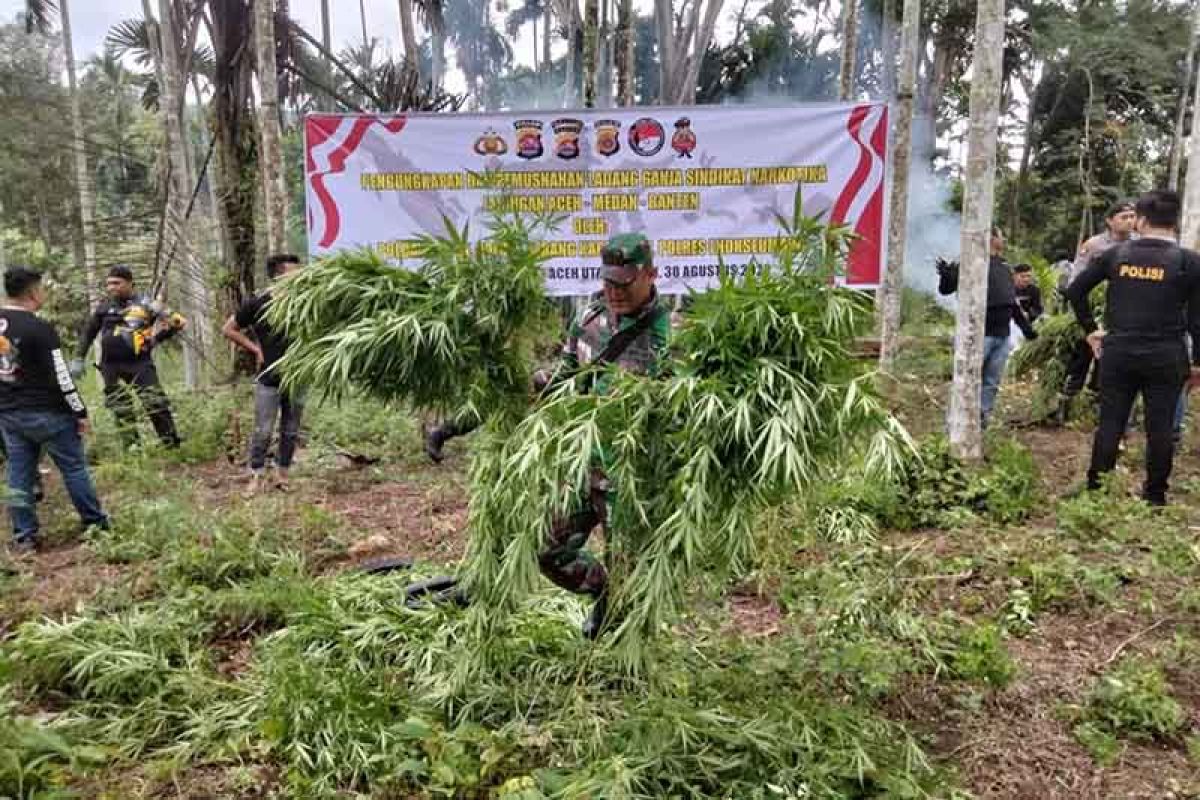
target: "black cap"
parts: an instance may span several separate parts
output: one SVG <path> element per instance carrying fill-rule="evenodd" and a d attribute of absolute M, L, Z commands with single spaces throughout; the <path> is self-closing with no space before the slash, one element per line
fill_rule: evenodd
<path fill-rule="evenodd" d="M 1104 218 L 1108 220 L 1123 212 L 1136 210 L 1134 202 L 1130 200 L 1120 200 L 1112 205 L 1106 212 Z"/>
<path fill-rule="evenodd" d="M 108 277 L 113 278 L 119 278 L 131 282 L 134 280 L 133 271 L 127 265 L 119 264 L 111 266 L 108 272 Z"/>

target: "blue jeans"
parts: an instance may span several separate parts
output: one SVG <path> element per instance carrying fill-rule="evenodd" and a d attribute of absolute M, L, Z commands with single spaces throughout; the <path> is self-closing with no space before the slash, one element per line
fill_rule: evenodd
<path fill-rule="evenodd" d="M 1010 337 L 987 336 L 984 340 L 984 347 L 982 367 L 981 398 L 982 425 L 986 428 L 1001 384 L 1007 360 L 1011 351 Z"/>
<path fill-rule="evenodd" d="M 8 455 L 8 501 L 13 527 L 14 540 L 19 543 L 36 541 L 39 527 L 33 495 L 38 463 L 43 449 L 47 450 L 61 473 L 65 487 L 84 524 L 106 526 L 108 521 L 99 503 L 86 461 L 82 439 L 78 433 L 76 417 L 65 412 L 31 411 L 0 411 L 0 432 L 3 436 Z"/>

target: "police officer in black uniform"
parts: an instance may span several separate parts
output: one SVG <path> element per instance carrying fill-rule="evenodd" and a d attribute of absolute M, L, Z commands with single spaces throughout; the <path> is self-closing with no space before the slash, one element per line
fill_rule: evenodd
<path fill-rule="evenodd" d="M 131 393 L 136 393 L 161 441 L 168 447 L 177 447 L 180 442 L 167 397 L 161 386 L 152 357 L 153 349 L 185 328 L 184 318 L 152 298 L 134 291 L 132 270 L 126 265 L 116 265 L 109 270 L 105 286 L 109 298 L 97 307 L 81 336 L 77 357 L 71 366 L 72 374 L 77 377 L 83 372 L 83 361 L 93 341 L 99 336 L 100 369 L 103 380 L 105 401 L 116 420 L 123 441 L 127 446 L 137 442 L 136 416 Z"/>
<path fill-rule="evenodd" d="M 1176 244 L 1180 197 L 1173 191 L 1151 191 L 1136 202 L 1138 239 L 1116 245 L 1095 258 L 1067 289 L 1066 295 L 1098 359 L 1100 379 L 1100 418 L 1087 477 L 1088 489 L 1098 488 L 1103 475 L 1115 467 L 1120 439 L 1137 394 L 1143 395 L 1147 446 L 1144 500 L 1154 505 L 1165 505 L 1174 452 L 1173 429 L 1176 404 L 1185 384 L 1200 384 L 1200 347 L 1190 368 L 1184 333 L 1200 338 L 1200 255 Z M 1099 330 L 1088 301 L 1090 290 L 1107 280 L 1105 319 L 1107 330 Z"/>

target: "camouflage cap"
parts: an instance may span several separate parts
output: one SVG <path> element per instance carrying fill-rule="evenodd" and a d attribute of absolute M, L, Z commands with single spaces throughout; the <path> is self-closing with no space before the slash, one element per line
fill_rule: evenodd
<path fill-rule="evenodd" d="M 635 280 L 639 270 L 653 267 L 651 243 L 645 235 L 638 233 L 623 233 L 611 237 L 606 243 L 601 253 L 602 264 L 601 275 L 604 281 L 625 286 Z"/>

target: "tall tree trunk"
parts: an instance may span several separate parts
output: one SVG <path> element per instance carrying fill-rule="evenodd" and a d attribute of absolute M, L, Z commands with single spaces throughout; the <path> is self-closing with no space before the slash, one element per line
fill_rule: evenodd
<path fill-rule="evenodd" d="M 1193 28 L 1189 41 L 1177 110 L 1168 171 L 1168 189 L 1177 190 L 1181 163 L 1182 162 L 1185 119 L 1198 40 L 1200 36 L 1200 3 L 1197 3 L 1194 13 Z"/>
<path fill-rule="evenodd" d="M 892 177 L 886 270 L 880 287 L 881 333 L 880 370 L 886 374 L 893 372 L 898 349 L 906 249 L 908 186 L 912 147 L 911 138 L 921 0 L 904 0 L 899 73 L 899 86 L 895 104 L 896 118 L 893 123 Z"/>
<path fill-rule="evenodd" d="M 654 0 L 654 15 L 656 28 L 659 69 L 659 104 L 669 104 L 673 102 L 672 91 L 673 80 L 676 70 L 676 33 L 672 0 Z"/>
<path fill-rule="evenodd" d="M 402 39 L 404 44 L 405 57 L 410 63 L 412 68 L 420 72 L 420 55 L 417 41 L 412 0 L 398 0 Z"/>
<path fill-rule="evenodd" d="M 1194 78 L 1196 89 L 1193 100 L 1192 120 L 1187 167 L 1184 189 L 1183 218 L 1181 229 L 1181 245 L 1191 249 L 1197 249 L 1200 245 L 1200 71 Z M 1200 10 L 1196 17 L 1197 32 L 1200 32 Z"/>
<path fill-rule="evenodd" d="M 545 69 L 549 70 L 552 60 L 552 53 L 551 49 L 552 43 L 552 5 L 551 0 L 543 0 L 543 22 L 542 61 Z"/>
<path fill-rule="evenodd" d="M 224 245 L 230 277 L 227 281 L 226 306 L 234 309 L 255 289 L 256 258 L 254 203 L 258 193 L 257 140 L 248 100 L 252 93 L 250 21 L 244 17 L 245 9 L 240 0 L 210 0 L 210 36 L 214 53 L 213 131 L 216 141 L 216 170 L 219 190 L 221 229 L 228 238 Z"/>
<path fill-rule="evenodd" d="M 599 0 L 585 0 L 584 36 L 583 97 L 585 108 L 595 108 L 599 44 Z"/>
<path fill-rule="evenodd" d="M 882 72 L 884 97 L 890 102 L 895 98 L 897 92 L 896 81 L 896 37 L 895 0 L 884 0 L 882 14 L 881 29 L 881 52 L 883 64 Z"/>
<path fill-rule="evenodd" d="M 367 23 L 365 9 L 365 0 L 359 0 L 360 10 L 360 16 L 363 44 L 364 48 L 368 46 L 370 41 L 368 36 Z"/>
<path fill-rule="evenodd" d="M 184 338 L 185 384 L 191 389 L 200 384 L 201 366 L 198 338 L 207 326 L 208 309 L 204 284 L 199 261 L 190 250 L 188 235 L 187 210 L 192 184 L 185 152 L 185 138 L 180 102 L 184 85 L 176 42 L 176 27 L 171 0 L 159 0 L 161 61 L 164 81 L 160 89 L 160 110 L 166 132 L 168 160 L 170 172 L 167 235 L 164 245 L 165 253 L 177 252 L 183 261 L 183 306 L 193 328 L 192 333 Z M 169 269 L 169 263 L 164 269 L 164 275 Z"/>
<path fill-rule="evenodd" d="M 429 14 L 431 41 L 431 79 L 434 86 L 440 87 L 444 80 L 446 39 L 443 0 L 426 0 Z"/>
<path fill-rule="evenodd" d="M 567 20 L 567 28 L 568 48 L 565 66 L 564 107 L 569 108 L 576 106 L 578 93 L 577 78 L 575 71 L 575 66 L 577 55 L 575 48 L 578 31 L 576 20 L 572 17 Z"/>
<path fill-rule="evenodd" d="M 691 104 L 695 102 L 697 85 L 702 64 L 709 45 L 712 41 L 715 28 L 724 0 L 710 0 L 701 16 L 698 1 L 691 21 L 689 31 L 692 41 L 693 51 L 687 58 L 681 84 L 677 90 L 676 104 Z"/>
<path fill-rule="evenodd" d="M 260 163 L 264 193 L 264 202 L 268 251 L 278 253 L 286 249 L 287 196 L 283 173 L 282 136 L 280 122 L 273 0 L 255 0 L 255 29 L 256 63 L 259 82 L 260 133 L 261 137 Z"/>
<path fill-rule="evenodd" d="M 619 0 L 620 6 L 618 14 L 617 49 L 616 57 L 617 89 L 620 105 L 628 107 L 633 105 L 634 96 L 635 46 L 633 7 L 632 0 Z"/>
<path fill-rule="evenodd" d="M 94 203 L 93 184 L 87 158 L 86 145 L 73 49 L 73 40 L 70 21 L 69 0 L 60 0 L 60 18 L 73 127 L 73 144 L 80 227 L 84 260 L 84 278 L 89 306 L 93 304 L 97 296 L 96 261 L 96 249 L 94 223 Z"/>
<path fill-rule="evenodd" d="M 330 6 L 330 0 L 320 0 L 321 28 L 321 38 L 325 53 L 332 53 Z M 322 111 L 333 112 L 336 108 L 336 99 L 327 93 L 321 104 Z M 333 65 L 326 59 L 325 65 L 328 76 L 333 76 Z"/>
<path fill-rule="evenodd" d="M 531 22 L 532 32 L 532 42 L 533 68 L 536 73 L 539 69 L 540 51 L 538 33 L 538 21 L 535 17 Z"/>
<path fill-rule="evenodd" d="M 954 366 L 948 423 L 951 452 L 960 459 L 977 460 L 983 456 L 980 395 L 990 235 L 993 220 L 994 188 L 1004 35 L 1005 0 L 978 0 L 973 61 L 967 160 L 964 183 L 960 270 L 954 351 Z"/>
<path fill-rule="evenodd" d="M 858 27 L 857 21 L 858 13 L 858 0 L 847 0 L 843 7 L 843 19 L 842 23 L 839 83 L 839 100 L 844 101 L 851 100 L 854 93 Z"/>

